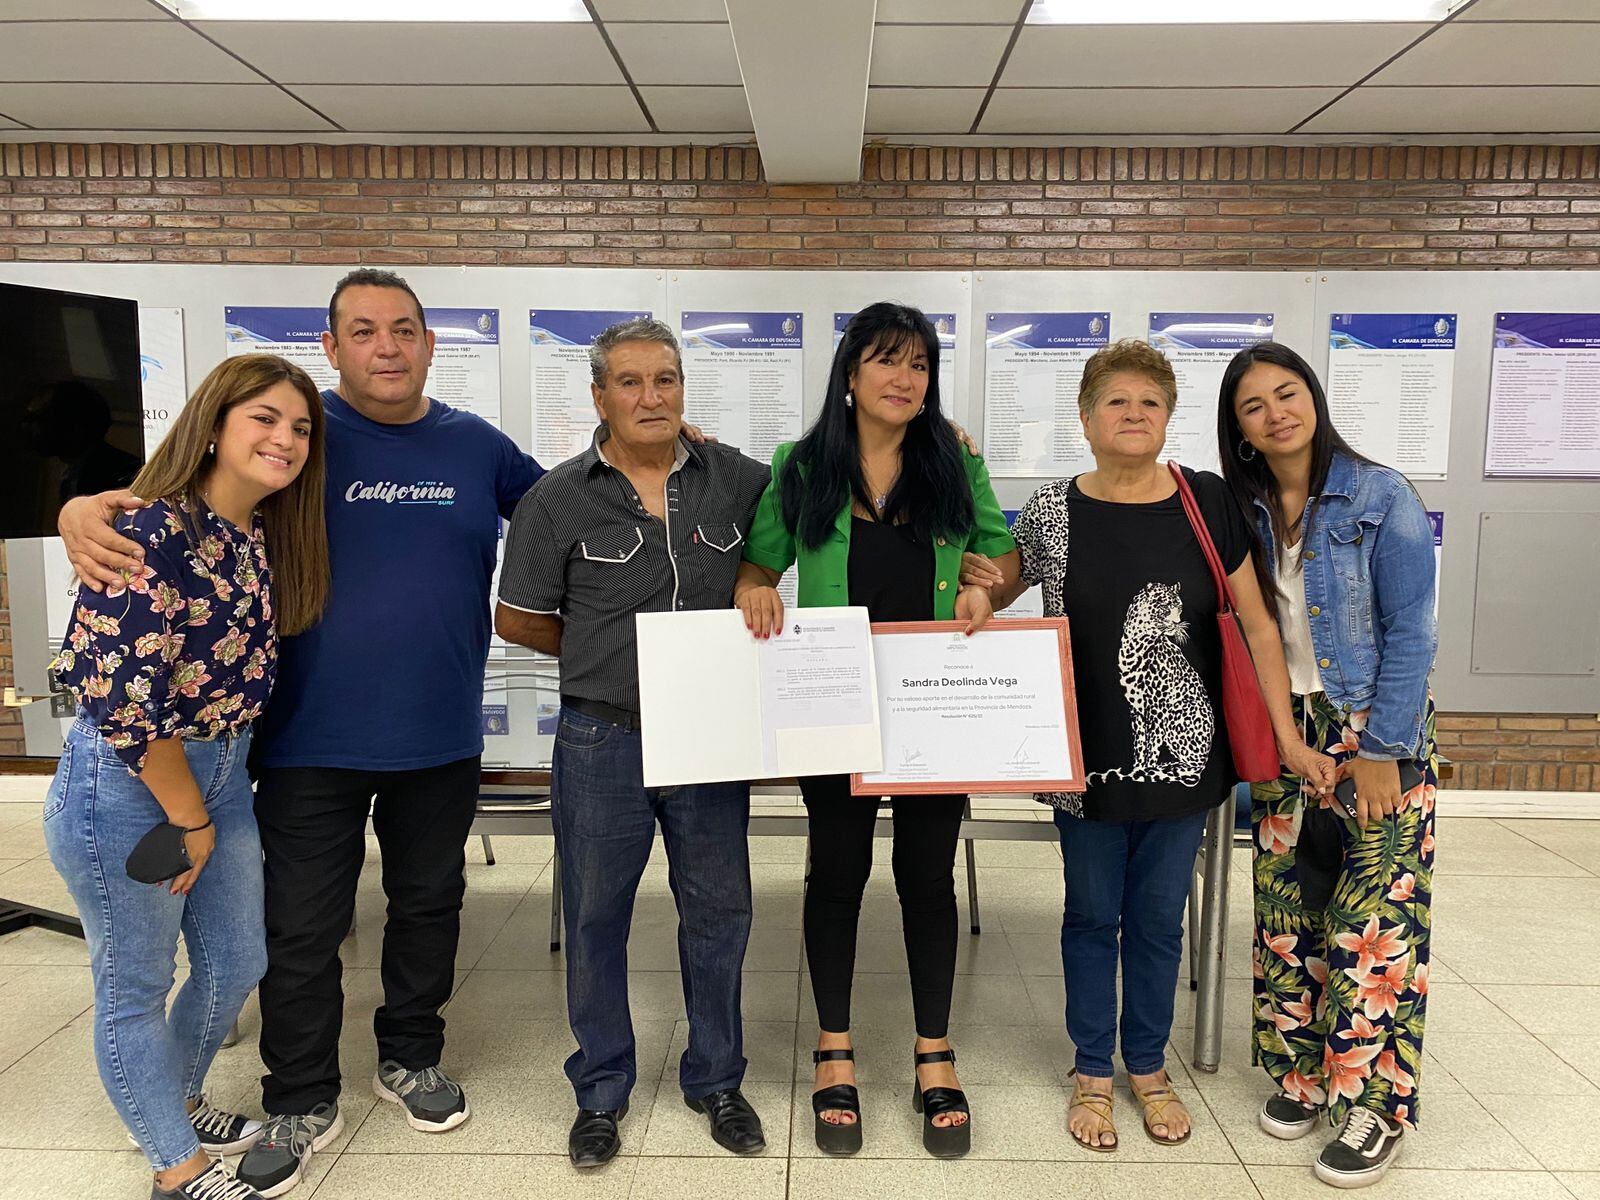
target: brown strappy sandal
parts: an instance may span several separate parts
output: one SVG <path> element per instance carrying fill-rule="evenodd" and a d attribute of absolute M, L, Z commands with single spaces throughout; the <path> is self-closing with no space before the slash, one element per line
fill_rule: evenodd
<path fill-rule="evenodd" d="M 1081 1078 L 1074 1069 L 1070 1074 L 1078 1078 L 1069 1108 L 1069 1132 L 1077 1144 L 1094 1152 L 1107 1153 L 1115 1151 L 1120 1143 L 1112 1116 L 1113 1108 L 1113 1097 L 1110 1092 L 1104 1093 L 1092 1092 L 1085 1089 Z M 1095 1144 L 1085 1140 L 1070 1128 L 1070 1109 L 1082 1106 L 1088 1109 L 1103 1121 L 1103 1127 L 1096 1136 L 1103 1136 L 1109 1132 L 1113 1139 L 1109 1145 Z"/>
<path fill-rule="evenodd" d="M 1190 1128 L 1179 1138 L 1157 1136 L 1151 1127 L 1155 1124 L 1164 1124 L 1170 1128 L 1171 1124 L 1164 1116 L 1166 1109 L 1175 1103 L 1182 1106 L 1187 1113 L 1187 1108 L 1173 1090 L 1169 1079 L 1167 1084 L 1157 1086 L 1142 1092 L 1129 1081 L 1130 1091 L 1143 1107 L 1143 1127 L 1149 1139 L 1161 1145 L 1176 1146 L 1188 1141 L 1193 1131 L 1193 1117 L 1190 1113 Z"/>

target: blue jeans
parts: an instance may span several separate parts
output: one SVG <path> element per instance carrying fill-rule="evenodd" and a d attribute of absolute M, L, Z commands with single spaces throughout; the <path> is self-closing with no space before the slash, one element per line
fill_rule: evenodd
<path fill-rule="evenodd" d="M 71 728 L 44 808 L 44 828 L 50 858 L 74 897 L 90 952 L 95 994 L 94 1049 L 101 1079 L 114 1107 L 156 1171 L 171 1168 L 193 1157 L 200 1148 L 185 1103 L 198 1096 L 215 1053 L 265 969 L 262 861 L 245 762 L 250 734 L 182 745 L 216 831 L 216 846 L 188 896 L 171 894 L 167 884 L 145 885 L 128 878 L 124 861 L 137 842 L 166 815 L 147 787 L 129 770 L 82 716 Z M 168 1013 L 179 933 L 186 942 L 191 970 Z"/>
<path fill-rule="evenodd" d="M 1130 1074 L 1145 1075 L 1163 1070 L 1173 1017 L 1175 988 L 1181 956 L 1184 913 L 1207 813 L 1170 819 L 1120 822 L 1079 819 L 1058 810 L 1054 815 L 1062 844 L 1066 897 L 1061 943 L 1066 994 L 1066 1026 L 1075 1047 L 1078 1073 L 1097 1078 L 1110 1077 L 1117 1030 L 1117 973 L 1120 941 L 1122 980 L 1121 1048 L 1124 1065 Z"/>
<path fill-rule="evenodd" d="M 567 1016 L 579 1047 L 564 1064 L 581 1109 L 615 1110 L 626 1101 L 638 1076 L 628 998 L 627 946 L 636 891 L 660 823 L 667 853 L 670 884 L 679 912 L 678 946 L 689 1035 L 680 1064 L 680 1088 L 689 1099 L 741 1085 L 746 1064 L 742 1049 L 741 969 L 751 924 L 751 888 L 748 855 L 749 784 L 744 782 L 649 788 L 643 785 L 640 733 L 563 707 L 556 735 L 552 779 L 553 822 L 560 865 L 567 950 Z"/>

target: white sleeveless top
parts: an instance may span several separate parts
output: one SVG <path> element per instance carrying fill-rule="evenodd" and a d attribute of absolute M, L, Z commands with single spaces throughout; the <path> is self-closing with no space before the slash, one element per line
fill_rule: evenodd
<path fill-rule="evenodd" d="M 1282 547 L 1276 565 L 1276 584 L 1279 595 L 1281 633 L 1292 693 L 1303 696 L 1321 692 L 1323 688 L 1312 639 L 1306 600 L 1300 542 Z"/>

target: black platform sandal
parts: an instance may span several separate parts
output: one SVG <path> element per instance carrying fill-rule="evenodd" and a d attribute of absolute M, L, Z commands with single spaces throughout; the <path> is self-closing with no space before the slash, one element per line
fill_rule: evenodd
<path fill-rule="evenodd" d="M 948 1158 L 964 1156 L 970 1150 L 971 1116 L 965 1093 L 960 1089 L 941 1087 L 921 1088 L 914 1072 L 912 1104 L 914 1111 L 924 1114 L 923 1139 L 925 1149 L 935 1157 Z M 954 1050 L 946 1050 L 922 1053 L 914 1052 L 915 1066 L 947 1061 L 954 1065 L 956 1059 Z M 937 1126 L 933 1118 L 950 1113 L 966 1113 L 968 1120 L 956 1124 Z"/>
<path fill-rule="evenodd" d="M 852 1084 L 837 1084 L 813 1092 L 811 1097 L 814 1111 L 816 1145 L 819 1149 L 829 1154 L 848 1155 L 857 1153 L 863 1145 L 862 1122 L 858 1089 Z M 826 1061 L 854 1060 L 853 1048 L 813 1050 L 813 1065 Z M 850 1112 L 855 1119 L 847 1123 L 826 1121 L 822 1114 L 826 1111 Z"/>

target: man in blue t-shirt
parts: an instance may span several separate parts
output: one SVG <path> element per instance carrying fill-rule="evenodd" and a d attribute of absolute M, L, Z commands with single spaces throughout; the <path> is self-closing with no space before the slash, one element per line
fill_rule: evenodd
<path fill-rule="evenodd" d="M 379 1097 L 400 1104 L 411 1127 L 430 1133 L 453 1129 L 471 1115 L 463 1089 L 439 1068 L 445 1040 L 440 1008 L 451 994 L 464 888 L 464 849 L 479 792 L 483 674 L 491 631 L 489 596 L 500 526 L 543 470 L 507 436 L 476 415 L 441 404 L 423 394 L 434 343 L 420 302 L 407 283 L 393 272 L 360 268 L 334 288 L 323 346 L 340 384 L 323 394 L 328 429 L 326 513 L 333 585 L 326 613 L 314 629 L 282 641 L 276 691 L 256 733 L 257 815 L 265 861 L 268 970 L 261 983 L 264 1132 L 239 1165 L 239 1178 L 270 1198 L 296 1185 L 312 1155 L 340 1132 L 338 1043 L 342 1019 L 340 944 L 352 925 L 370 804 L 388 906 L 382 956 L 383 1003 L 374 1016 L 379 1064 L 372 1086 Z M 107 517 L 135 499 L 122 492 L 70 501 L 59 524 L 75 567 L 91 587 L 139 550 L 106 528 Z"/>

